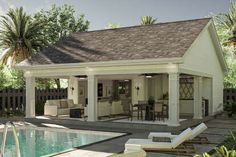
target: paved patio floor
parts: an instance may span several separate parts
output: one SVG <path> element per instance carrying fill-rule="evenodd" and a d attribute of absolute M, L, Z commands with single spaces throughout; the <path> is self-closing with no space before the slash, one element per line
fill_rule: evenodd
<path fill-rule="evenodd" d="M 126 128 L 118 127 L 114 128 L 107 126 L 108 127 L 102 126 L 95 126 L 93 127 L 89 125 L 80 125 L 68 123 L 68 124 L 64 122 L 60 124 L 60 121 L 55 121 L 51 120 L 53 121 L 47 121 L 49 122 L 69 128 L 74 129 L 81 129 L 96 130 L 109 131 L 124 132 L 128 132 L 132 134 L 125 136 L 95 144 L 80 148 L 80 152 L 86 154 L 91 154 L 91 151 L 94 151 L 101 155 L 105 155 L 111 153 L 118 153 L 123 151 L 125 142 L 130 138 L 147 138 L 148 135 L 150 131 L 149 129 Z M 225 135 L 229 134 L 229 130 L 236 131 L 236 120 L 231 120 L 220 117 L 215 118 L 217 119 L 212 119 L 205 122 L 208 127 L 209 128 L 200 135 L 208 137 L 210 144 L 198 145 L 194 145 L 196 150 L 196 153 L 200 154 L 204 152 L 208 152 L 214 148 L 218 145 L 224 141 Z M 183 156 L 191 156 L 191 154 L 188 155 L 184 154 L 179 154 L 157 153 L 150 153 L 152 152 L 148 153 L 148 157 L 156 157 L 156 156 L 160 157 Z M 26 119 L 26 121 L 38 126 L 44 126 L 45 121 L 41 120 L 30 119 Z M 168 131 L 172 130 L 175 132 L 177 132 L 187 127 L 187 124 L 183 124 L 182 127 L 179 127 L 178 130 L 170 129 L 166 130 Z M 61 154 L 60 157 L 73 157 L 73 153 L 69 153 L 71 154 Z M 164 128 L 160 126 L 160 131 L 164 131 Z M 156 130 L 154 131 L 158 131 L 158 125 Z M 191 122 L 189 122 L 190 126 Z M 78 155 L 78 151 L 76 154 Z"/>

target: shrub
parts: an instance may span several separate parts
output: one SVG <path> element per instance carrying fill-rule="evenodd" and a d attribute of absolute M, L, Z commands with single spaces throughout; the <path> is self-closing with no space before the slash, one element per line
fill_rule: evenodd
<path fill-rule="evenodd" d="M 201 155 L 196 155 L 193 157 L 214 157 L 212 156 L 217 157 L 236 157 L 236 151 L 234 150 L 230 150 L 225 147 L 226 146 L 222 146 L 215 149 L 216 150 L 216 154 L 214 155 L 210 155 L 206 153 L 204 153 Z"/>
<path fill-rule="evenodd" d="M 225 103 L 224 106 L 224 111 L 226 111 L 228 116 L 231 117 L 232 117 L 232 115 L 236 113 L 235 109 L 236 111 L 236 102 L 232 101 L 229 102 Z"/>
<path fill-rule="evenodd" d="M 224 144 L 227 148 L 236 150 L 236 140 L 235 135 L 236 137 L 236 132 L 234 132 L 230 131 L 230 135 L 227 137 L 226 138 L 223 143 L 224 143 Z"/>

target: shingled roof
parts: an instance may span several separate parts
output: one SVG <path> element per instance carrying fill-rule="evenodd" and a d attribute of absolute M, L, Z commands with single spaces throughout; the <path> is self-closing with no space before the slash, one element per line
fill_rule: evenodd
<path fill-rule="evenodd" d="M 167 58 L 182 57 L 200 33 L 210 20 L 208 17 L 203 19 L 199 19 L 164 23 L 142 26 L 136 26 L 113 29 L 74 33 L 70 36 L 65 38 L 57 43 L 46 48 L 40 52 L 32 56 L 31 58 L 24 61 L 19 64 L 24 66 L 31 65 L 58 64 L 74 63 L 95 62 L 105 61 L 124 60 L 149 59 L 158 58 Z"/>

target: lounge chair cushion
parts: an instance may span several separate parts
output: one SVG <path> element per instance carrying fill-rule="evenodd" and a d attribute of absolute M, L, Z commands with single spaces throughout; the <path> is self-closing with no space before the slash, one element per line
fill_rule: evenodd
<path fill-rule="evenodd" d="M 172 148 L 175 148 L 181 144 L 185 141 L 189 139 L 190 139 L 190 138 L 192 135 L 192 130 L 189 128 L 188 128 L 182 132 L 180 132 L 182 133 L 178 135 L 174 138 L 172 140 L 171 145 L 172 143 Z"/>
<path fill-rule="evenodd" d="M 149 139 L 153 139 L 153 137 L 166 137 L 173 138 L 177 136 L 178 135 L 173 135 L 169 132 L 164 133 L 166 132 L 150 132 L 150 134 L 148 136 Z"/>
<path fill-rule="evenodd" d="M 171 138 L 167 137 L 153 137 L 152 140 L 154 142 L 171 142 Z"/>
<path fill-rule="evenodd" d="M 190 139 L 192 140 L 193 139 L 199 135 L 205 130 L 207 129 L 207 126 L 203 123 L 201 123 L 201 124 L 197 126 L 193 129 L 192 130 L 192 135 Z"/>
<path fill-rule="evenodd" d="M 126 142 L 125 147 L 127 149 L 132 149 L 132 146 L 135 145 L 141 145 L 142 149 L 145 149 L 143 150 L 148 149 L 170 149 L 172 148 L 172 144 L 169 142 L 153 142 L 152 139 L 130 139 Z"/>

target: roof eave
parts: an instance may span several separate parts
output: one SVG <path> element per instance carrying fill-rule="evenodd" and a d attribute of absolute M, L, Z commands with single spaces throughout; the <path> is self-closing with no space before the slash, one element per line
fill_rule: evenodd
<path fill-rule="evenodd" d="M 213 42 L 217 51 L 216 51 L 221 65 L 224 72 L 225 73 L 229 72 L 228 71 L 228 67 L 225 59 L 223 55 L 223 50 L 220 43 L 219 38 L 217 34 L 217 32 L 213 21 L 212 18 L 210 22 L 211 24 L 209 28 L 209 30 L 213 40 Z"/>
<path fill-rule="evenodd" d="M 166 58 L 148 59 L 129 60 L 123 60 L 109 61 L 95 62 L 77 63 L 56 64 L 52 64 L 36 65 L 19 65 L 19 64 L 14 66 L 15 69 L 24 70 L 38 70 L 47 68 L 48 69 L 67 68 L 79 68 L 94 67 L 98 67 L 117 66 L 127 66 L 142 65 L 161 64 L 170 64 L 168 63 L 175 64 L 179 64 L 183 63 L 183 58 L 181 57 L 176 57 L 172 58 Z"/>

